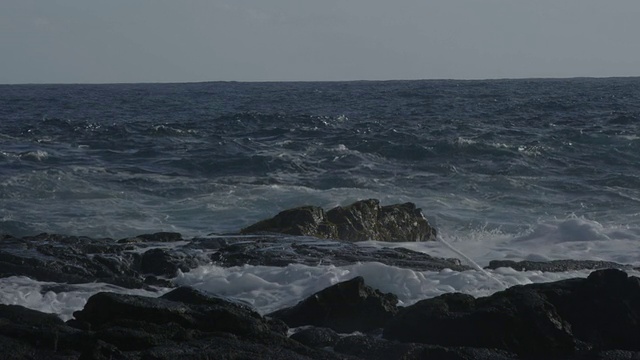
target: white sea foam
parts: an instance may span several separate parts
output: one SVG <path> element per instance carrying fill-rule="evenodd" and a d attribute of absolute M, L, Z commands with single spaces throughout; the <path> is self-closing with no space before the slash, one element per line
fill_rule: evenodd
<path fill-rule="evenodd" d="M 446 269 L 439 272 L 404 269 L 375 262 L 369 262 L 340 267 L 332 266 L 310 266 L 294 264 L 283 267 L 255 266 L 247 265 L 239 267 L 224 268 L 213 265 L 202 266 L 187 273 L 180 273 L 175 280 L 177 284 L 190 286 L 214 294 L 222 295 L 249 303 L 265 314 L 284 307 L 291 306 L 314 293 L 334 284 L 362 275 L 366 284 L 382 291 L 396 294 L 404 307 L 420 300 L 452 292 L 461 292 L 476 296 L 486 296 L 504 289 L 500 282 L 507 286 L 546 282 L 578 277 L 587 277 L 591 270 L 556 273 L 536 271 L 517 271 L 510 268 L 483 271 L 471 270 L 460 272 Z M 629 274 L 638 276 L 637 271 Z"/>
<path fill-rule="evenodd" d="M 46 159 L 49 157 L 49 153 L 47 151 L 41 150 L 37 150 L 35 151 L 31 151 L 23 153 L 20 156 L 21 159 L 36 161 L 41 161 Z"/>
<path fill-rule="evenodd" d="M 168 289 L 159 289 L 155 292 L 141 289 L 126 289 L 114 285 L 102 283 L 94 283 L 71 285 L 60 284 L 49 282 L 41 282 L 22 276 L 0 278 L 0 303 L 8 305 L 18 305 L 43 312 L 57 314 L 64 320 L 71 319 L 74 311 L 82 309 L 90 296 L 102 291 L 144 296 L 157 297 L 168 291 Z"/>
<path fill-rule="evenodd" d="M 440 231 L 440 237 L 482 266 L 486 266 L 492 260 L 524 260 L 541 261 L 566 259 L 611 261 L 636 266 L 640 266 L 640 249 L 637 245 L 640 235 L 640 228 L 626 225 L 606 225 L 582 217 L 570 216 L 565 219 L 544 221 L 537 224 L 529 230 L 519 234 L 503 232 L 498 229 L 487 229 L 481 228 L 463 231 Z M 437 257 L 459 257 L 454 252 L 437 242 L 415 242 L 387 243 L 370 241 L 361 244 L 391 247 L 404 247 L 412 250 L 424 252 Z"/>
<path fill-rule="evenodd" d="M 179 273 L 174 280 L 176 285 L 188 285 L 211 293 L 236 299 L 250 304 L 263 314 L 291 305 L 329 286 L 356 276 L 363 276 L 367 284 L 384 292 L 391 292 L 399 297 L 400 305 L 410 305 L 420 300 L 451 292 L 461 292 L 477 296 L 486 296 L 510 286 L 551 281 L 577 277 L 586 277 L 591 271 L 587 270 L 558 273 L 535 271 L 519 271 L 512 269 L 453 271 L 418 271 L 371 262 L 342 266 L 323 265 L 315 266 L 292 264 L 285 267 L 253 266 L 249 265 L 227 268 L 211 265 L 201 266 L 186 273 Z M 640 250 L 637 246 L 639 230 L 625 226 L 611 227 L 584 218 L 572 216 L 562 220 L 542 222 L 528 231 L 516 235 L 482 228 L 469 231 L 440 232 L 440 236 L 474 261 L 485 267 L 493 259 L 530 260 L 577 259 L 604 260 L 636 265 L 640 265 Z M 164 289 L 155 292 L 125 289 L 105 284 L 91 284 L 52 286 L 57 284 L 35 281 L 25 277 L 0 278 L 0 303 L 21 305 L 41 311 L 59 314 L 64 319 L 70 318 L 73 312 L 82 308 L 90 296 L 101 290 L 149 296 L 156 296 L 168 290 Z M 455 253 L 439 242 L 417 242 L 387 243 L 368 241 L 359 244 L 366 246 L 403 247 L 441 257 L 458 257 Z M 630 275 L 640 276 L 637 271 L 628 271 Z"/>

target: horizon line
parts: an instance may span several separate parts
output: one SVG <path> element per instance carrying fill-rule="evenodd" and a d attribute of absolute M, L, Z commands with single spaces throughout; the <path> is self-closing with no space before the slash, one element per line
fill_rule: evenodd
<path fill-rule="evenodd" d="M 193 84 L 216 83 L 244 83 L 248 84 L 265 83 L 345 83 L 350 82 L 354 83 L 359 82 L 402 82 L 425 81 L 458 81 L 463 82 L 486 81 L 548 80 L 566 80 L 589 79 L 627 79 L 640 78 L 640 74 L 635 76 L 577 76 L 555 77 L 512 77 L 490 78 L 433 78 L 411 79 L 361 79 L 339 80 L 213 80 L 191 81 L 160 81 L 104 82 L 30 82 L 0 83 L 0 86 L 40 85 L 132 85 L 137 84 L 141 85 L 172 84 Z"/>

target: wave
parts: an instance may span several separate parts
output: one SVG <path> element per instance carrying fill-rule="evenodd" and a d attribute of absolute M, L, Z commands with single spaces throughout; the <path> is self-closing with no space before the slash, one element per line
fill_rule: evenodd
<path fill-rule="evenodd" d="M 409 270 L 373 262 L 344 266 L 310 266 L 294 264 L 283 267 L 253 266 L 247 265 L 240 267 L 224 268 L 213 265 L 201 266 L 187 273 L 179 273 L 174 280 L 176 284 L 190 286 L 201 290 L 235 299 L 250 304 L 263 314 L 293 305 L 316 292 L 339 282 L 362 276 L 367 284 L 384 292 L 390 292 L 398 295 L 400 306 L 408 306 L 420 300 L 454 292 L 460 292 L 476 296 L 488 296 L 509 286 L 553 281 L 578 277 L 586 277 L 592 271 L 573 271 L 561 273 L 549 273 L 538 271 L 519 272 L 509 268 L 502 268 L 485 272 L 473 270 L 459 272 L 446 269 L 438 272 Z"/>

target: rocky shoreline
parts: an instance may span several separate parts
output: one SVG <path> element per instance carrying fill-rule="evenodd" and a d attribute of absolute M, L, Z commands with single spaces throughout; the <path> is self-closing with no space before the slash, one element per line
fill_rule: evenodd
<path fill-rule="evenodd" d="M 185 287 L 177 288 L 158 298 L 102 292 L 92 296 L 82 310 L 74 313 L 74 319 L 64 322 L 56 316 L 13 305 L 0 305 L 0 343 L 3 359 L 307 359 L 633 359 L 640 356 L 640 322 L 640 279 L 619 270 L 596 270 L 586 279 L 572 279 L 550 283 L 516 286 L 482 299 L 453 292 L 403 308 L 396 306 L 397 297 L 368 287 L 360 277 L 337 284 L 317 293 L 294 306 L 262 316 L 248 306 Z"/>
<path fill-rule="evenodd" d="M 387 241 L 434 240 L 436 233 L 413 203 L 382 207 L 377 200 L 367 200 L 327 211 L 313 207 L 293 208 L 234 234 L 185 239 L 180 234 L 163 232 L 116 240 L 50 234 L 22 237 L 0 235 L 0 278 L 23 275 L 35 280 L 71 284 L 102 282 L 132 289 L 174 288 L 158 298 L 102 292 L 95 294 L 66 323 L 58 317 L 15 305 L 0 305 L 0 359 L 409 359 L 640 359 L 640 279 L 626 275 L 631 266 L 609 262 L 565 260 L 548 262 L 491 262 L 488 268 L 511 267 L 517 270 L 565 271 L 580 269 L 594 270 L 588 278 L 512 287 L 487 297 L 476 297 L 452 292 L 401 308 L 396 295 L 370 288 L 360 276 L 327 288 L 293 306 L 262 315 L 244 304 L 186 287 L 176 287 L 171 281 L 178 271 L 187 272 L 201 265 L 214 264 L 223 267 L 261 265 L 280 267 L 294 264 L 343 266 L 360 262 L 376 262 L 418 271 L 470 270 L 457 259 L 438 258 L 407 249 L 358 245 L 352 241 L 372 238 Z"/>

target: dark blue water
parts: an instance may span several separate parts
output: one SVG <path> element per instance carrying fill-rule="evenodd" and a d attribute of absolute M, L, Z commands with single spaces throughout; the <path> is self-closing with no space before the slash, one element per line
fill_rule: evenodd
<path fill-rule="evenodd" d="M 442 232 L 473 231 L 482 228 L 520 235 L 546 221 L 579 217 L 608 227 L 638 229 L 640 224 L 640 78 L 545 80 L 340 82 L 316 83 L 229 83 L 0 86 L 0 232 L 21 235 L 45 232 L 120 237 L 151 231 L 170 230 L 190 235 L 233 231 L 288 207 L 307 204 L 332 206 L 374 196 L 384 203 L 415 201 Z M 624 232 L 626 238 L 640 232 Z"/>

